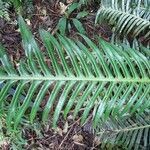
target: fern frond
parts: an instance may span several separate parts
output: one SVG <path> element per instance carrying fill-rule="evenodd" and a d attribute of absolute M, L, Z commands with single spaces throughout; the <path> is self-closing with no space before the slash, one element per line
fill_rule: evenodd
<path fill-rule="evenodd" d="M 97 129 L 98 134 L 98 138 L 101 142 L 101 148 L 107 147 L 108 149 L 113 147 L 117 145 L 118 146 L 120 146 L 125 149 L 129 150 L 133 149 L 137 150 L 141 149 L 144 150 L 149 149 L 150 145 L 150 138 L 149 140 L 150 132 L 150 112 L 148 111 L 136 116 L 136 117 L 125 118 L 120 120 L 119 119 L 111 118 L 104 123 L 98 128 Z"/>
<path fill-rule="evenodd" d="M 8 2 L 4 2 L 1 0 L 0 1 L 0 18 L 3 18 L 9 21 L 10 19 L 9 14 L 9 10 L 7 9 L 11 6 L 10 5 Z"/>
<path fill-rule="evenodd" d="M 74 117 L 76 117 L 81 108 L 84 108 L 81 123 L 84 123 L 93 109 L 95 110 L 93 117 L 93 122 L 95 126 L 98 124 L 100 118 L 104 121 L 108 119 L 110 116 L 117 117 L 122 117 L 127 116 L 130 114 L 137 114 L 142 112 L 146 109 L 150 109 L 150 61 L 141 53 L 137 53 L 136 50 L 126 47 L 121 48 L 108 43 L 101 39 L 99 39 L 99 46 L 96 46 L 90 39 L 83 35 L 81 35 L 85 42 L 84 44 L 78 41 L 71 40 L 64 36 L 58 35 L 56 38 L 44 30 L 40 30 L 40 34 L 47 51 L 44 55 L 40 50 L 35 40 L 22 18 L 19 18 L 19 25 L 23 41 L 23 45 L 27 59 L 19 63 L 18 68 L 14 68 L 5 52 L 4 48 L 0 46 L 0 62 L 1 67 L 0 76 L 0 83 L 4 84 L 0 92 L 0 106 L 3 111 L 5 105 L 8 109 L 7 116 L 7 124 L 9 127 L 13 125 L 16 128 L 25 114 L 29 114 L 30 121 L 33 122 L 40 108 L 45 96 L 49 96 L 43 109 L 42 120 L 45 121 L 48 117 L 53 105 L 55 106 L 53 117 L 53 126 L 55 126 L 62 110 L 65 118 L 72 108 L 74 111 Z M 15 89 L 14 95 L 10 97 L 9 92 L 11 88 Z M 19 100 L 22 94 L 25 95 L 23 102 Z M 50 63 L 46 64 L 45 60 L 50 60 Z"/>
<path fill-rule="evenodd" d="M 146 33 L 145 38 L 149 38 L 150 36 L 150 31 L 149 33 L 150 27 L 150 1 L 148 0 L 143 1 L 129 0 L 102 0 L 102 5 L 98 12 L 96 16 L 96 20 L 95 22 L 107 20 L 110 23 L 108 24 L 114 25 L 115 33 L 120 35 L 123 34 L 126 36 L 127 35 L 131 33 L 134 37 L 137 37 L 141 32 L 145 31 Z"/>

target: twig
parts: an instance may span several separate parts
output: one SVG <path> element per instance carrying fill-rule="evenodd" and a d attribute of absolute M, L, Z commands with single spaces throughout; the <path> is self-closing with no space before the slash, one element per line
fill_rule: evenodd
<path fill-rule="evenodd" d="M 61 145 L 62 146 L 64 142 L 67 138 L 73 127 L 78 121 L 80 121 L 81 118 L 80 118 L 72 124 L 70 129 L 62 141 L 58 148 L 59 149 L 61 149 Z"/>

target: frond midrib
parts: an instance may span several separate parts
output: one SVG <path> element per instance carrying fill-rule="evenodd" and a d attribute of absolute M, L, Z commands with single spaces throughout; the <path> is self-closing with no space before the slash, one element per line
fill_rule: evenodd
<path fill-rule="evenodd" d="M 150 128 L 150 125 L 145 125 L 141 126 L 135 126 L 137 127 L 132 126 L 130 127 L 124 128 L 113 130 L 111 130 L 107 131 L 107 130 L 99 132 L 96 134 L 98 135 L 102 134 L 106 132 L 113 132 L 117 133 L 122 132 L 127 132 L 137 130 L 145 129 L 146 128 Z"/>
<path fill-rule="evenodd" d="M 21 80 L 34 81 L 38 80 L 43 81 L 79 81 L 96 82 L 124 82 L 141 83 L 150 83 L 150 78 L 125 78 L 121 77 L 117 78 L 116 76 L 116 78 L 108 77 L 97 77 L 89 76 L 87 77 L 83 76 L 79 77 L 71 76 L 65 77 L 67 76 L 48 76 L 37 75 L 33 76 L 0 76 L 0 80 L 8 80 L 17 81 Z"/>

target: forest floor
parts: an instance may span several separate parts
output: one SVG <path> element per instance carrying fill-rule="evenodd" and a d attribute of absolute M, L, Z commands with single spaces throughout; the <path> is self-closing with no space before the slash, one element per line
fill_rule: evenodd
<path fill-rule="evenodd" d="M 4 142 L 1 147 L 2 150 L 9 150 L 12 146 L 17 148 L 20 142 L 23 148 L 27 150 L 33 150 L 31 149 L 42 150 L 56 149 L 71 150 L 94 150 L 98 149 L 100 142 L 94 134 L 90 122 L 82 126 L 81 127 L 79 123 L 80 119 L 80 115 L 76 121 L 72 120 L 72 115 L 70 112 L 70 116 L 66 120 L 59 118 L 58 129 L 51 129 L 49 125 L 40 125 L 37 123 L 32 126 L 33 127 L 26 125 L 22 125 L 22 133 L 17 135 L 19 136 L 20 140 L 14 138 L 14 139 L 10 138 L 10 135 L 4 134 L 6 136 Z M 32 13 L 28 13 L 28 15 L 24 14 L 26 21 L 39 44 L 42 50 L 43 47 L 41 39 L 39 38 L 38 31 L 39 28 L 43 28 L 50 32 L 54 34 L 57 30 L 56 27 L 59 20 L 62 16 L 59 12 L 59 3 L 56 3 L 56 1 L 50 2 L 47 0 L 41 1 L 43 0 L 38 0 L 34 2 L 34 9 Z M 12 62 L 16 63 L 24 57 L 24 51 L 21 44 L 21 37 L 18 29 L 17 20 L 17 15 L 13 8 L 10 11 L 10 15 L 11 21 L 7 21 L 0 18 L 0 40 L 3 45 L 6 48 Z M 91 5 L 85 6 L 87 8 L 83 8 L 90 12 L 90 15 L 82 20 L 83 25 L 88 34 L 91 39 L 94 39 L 94 34 L 99 35 L 108 40 L 111 35 L 111 31 L 108 27 L 104 25 L 96 27 L 95 28 L 94 23 L 95 13 L 100 6 Z M 73 28 L 67 36 L 74 37 L 77 31 Z"/>

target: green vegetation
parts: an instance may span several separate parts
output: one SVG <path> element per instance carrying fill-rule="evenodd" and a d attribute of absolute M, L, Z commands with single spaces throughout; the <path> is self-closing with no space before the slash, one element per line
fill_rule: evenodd
<path fill-rule="evenodd" d="M 59 20 L 58 25 L 57 24 L 58 29 L 62 35 L 67 34 L 65 33 L 69 32 L 72 27 L 72 23 L 73 25 L 77 30 L 80 33 L 85 34 L 86 32 L 80 20 L 88 15 L 88 12 L 83 10 L 84 11 L 78 11 L 79 7 L 80 8 L 78 4 L 79 3 L 74 3 L 69 6 L 68 7 L 67 11 L 62 12 L 62 14 L 64 14 L 62 18 Z M 77 15 L 75 17 L 71 17 L 71 16 L 74 11 L 77 11 Z"/>
<path fill-rule="evenodd" d="M 7 20 L 10 20 L 8 8 L 10 7 L 10 4 L 6 2 L 4 2 L 1 0 L 0 1 L 0 18 L 3 18 Z"/>
<path fill-rule="evenodd" d="M 121 1 L 117 0 L 113 1 L 114 0 L 110 1 L 102 0 L 101 2 L 102 4 L 96 16 L 96 23 L 99 22 L 107 21 L 114 29 L 115 34 L 121 35 L 122 34 L 126 36 L 129 34 L 133 37 L 137 37 L 141 32 L 148 31 L 144 36 L 144 38 L 148 38 L 150 35 L 150 30 L 149 32 L 150 26 L 150 16 L 149 18 L 150 12 L 150 4 L 149 0 L 139 1 L 138 3 L 136 0 L 128 1 L 130 0 Z"/>
<path fill-rule="evenodd" d="M 23 10 L 25 9 L 27 14 L 28 13 L 30 12 L 30 14 L 33 10 L 33 1 L 31 0 L 22 0 L 24 1 L 20 0 L 0 0 L 0 18 L 3 18 L 8 21 L 12 20 L 10 18 L 9 12 L 10 14 L 9 9 L 12 7 L 14 7 L 15 11 L 19 14 L 23 14 Z"/>
<path fill-rule="evenodd" d="M 20 129 L 25 123 L 30 127 L 38 121 L 45 124 L 51 115 L 51 128 L 57 128 L 58 122 L 62 116 L 65 121 L 72 111 L 73 113 L 73 119 L 76 120 L 80 116 L 80 124 L 83 125 L 90 120 L 95 133 L 102 143 L 99 144 L 102 149 L 106 148 L 111 149 L 120 147 L 123 149 L 148 149 L 150 146 L 150 56 L 149 42 L 150 34 L 150 4 L 149 0 L 140 1 L 132 0 L 107 0 L 101 1 L 101 5 L 97 13 L 94 17 L 95 21 L 95 27 L 104 23 L 110 25 L 113 33 L 109 42 L 97 35 L 94 36 L 94 40 L 89 38 L 88 31 L 84 28 L 83 19 L 91 15 L 86 7 L 96 2 L 80 0 L 67 5 L 62 5 L 67 8 L 63 10 L 56 26 L 57 30 L 54 35 L 43 29 L 39 29 L 39 34 L 45 49 L 42 53 L 41 48 L 27 25 L 21 16 L 18 17 L 19 31 L 21 34 L 23 47 L 26 57 L 18 61 L 17 68 L 7 55 L 4 45 L 0 44 L 0 94 L 1 126 L 6 125 L 7 129 L 6 134 L 10 133 L 16 143 L 18 135 L 19 146 L 26 143 L 21 137 Z M 1 9 L 0 15 L 8 20 L 9 16 L 7 3 L 0 0 L 1 6 L 6 9 Z M 13 1 L 13 5 L 19 14 L 22 11 L 23 1 Z M 76 38 L 70 38 L 69 35 L 71 27 L 77 31 Z M 2 128 L 0 128 L 0 138 L 4 136 Z M 46 100 L 43 107 L 42 103 L 46 96 Z M 140 42 L 142 37 L 146 42 Z M 51 61 L 48 64 L 46 61 L 47 59 Z"/>

